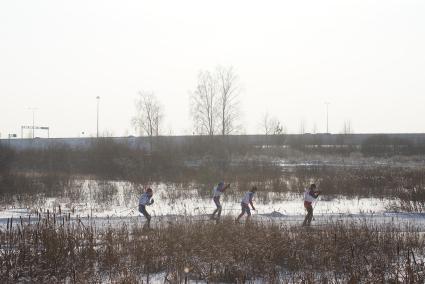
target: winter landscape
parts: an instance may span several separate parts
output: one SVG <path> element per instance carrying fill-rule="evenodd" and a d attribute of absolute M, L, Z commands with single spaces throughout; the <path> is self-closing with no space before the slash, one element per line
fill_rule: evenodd
<path fill-rule="evenodd" d="M 0 221 L 2 281 L 155 283 L 212 283 L 243 282 L 247 283 L 348 282 L 420 282 L 424 280 L 425 204 L 425 156 L 418 154 L 424 146 L 393 147 L 374 145 L 372 154 L 366 141 L 359 147 L 324 146 L 297 148 L 274 144 L 265 146 L 228 144 L 222 137 L 187 137 L 187 144 L 163 146 L 153 138 L 153 148 L 148 151 L 116 142 L 111 138 L 92 139 L 88 148 L 74 148 L 61 144 L 23 150 L 2 146 L 2 165 Z M 309 226 L 302 226 L 305 217 L 304 198 L 305 187 L 316 183 L 322 194 L 313 202 L 314 218 Z M 240 203 L 243 196 L 254 184 L 258 189 L 253 200 L 256 209 L 249 220 L 244 217 L 236 224 L 235 219 L 241 211 Z M 214 189 L 222 179 L 231 185 L 221 197 L 222 213 L 220 220 L 209 218 L 216 207 L 212 199 Z M 139 196 L 152 187 L 154 203 L 146 208 L 152 217 L 150 225 L 138 209 Z M 279 141 L 284 142 L 292 137 L 283 135 Z"/>
<path fill-rule="evenodd" d="M 425 283 L 425 1 L 415 0 L 266 0 L 155 0 L 76 0 L 0 1 L 0 283 L 186 283 L 324 283 Z"/>

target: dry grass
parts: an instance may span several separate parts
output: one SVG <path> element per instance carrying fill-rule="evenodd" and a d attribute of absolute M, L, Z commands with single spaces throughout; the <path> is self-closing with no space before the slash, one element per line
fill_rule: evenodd
<path fill-rule="evenodd" d="M 328 199 L 341 196 L 356 198 L 361 197 L 372 197 L 392 199 L 396 201 L 392 209 L 411 212 L 423 212 L 425 201 L 425 171 L 421 168 L 367 167 L 356 167 L 300 166 L 284 172 L 279 168 L 266 163 L 241 164 L 230 169 L 226 174 L 226 181 L 231 182 L 232 187 L 227 197 L 239 199 L 241 193 L 247 190 L 254 184 L 259 188 L 258 198 L 262 201 L 266 201 L 267 193 L 302 193 L 305 187 L 313 182 L 318 184 L 324 196 Z M 67 198 L 72 202 L 86 202 L 82 187 L 84 179 L 93 177 L 81 177 L 64 174 L 47 173 L 43 174 L 10 174 L 0 177 L 0 205 L 8 205 L 21 206 L 30 208 L 42 206 L 47 197 L 62 197 Z M 186 177 L 187 181 L 173 180 L 150 180 L 151 185 L 154 181 L 166 183 L 169 189 L 167 199 L 174 200 L 183 196 L 186 189 L 195 189 L 198 196 L 204 198 L 209 198 L 211 194 L 211 188 L 217 182 L 216 177 L 222 175 L 210 173 L 207 179 L 208 169 L 202 168 L 194 171 Z M 118 190 L 113 180 L 91 180 L 96 185 L 91 198 L 100 204 L 111 204 Z M 129 190 L 124 191 L 132 196 L 137 196 L 142 190 L 144 183 L 134 182 Z"/>
<path fill-rule="evenodd" d="M 0 279 L 1 283 L 30 281 L 39 282 L 55 282 L 70 281 L 75 283 L 96 282 L 140 283 L 147 280 L 152 274 L 163 272 L 166 283 L 183 283 L 187 279 L 215 282 L 248 283 L 256 278 L 268 283 L 356 283 L 360 282 L 381 283 L 422 283 L 425 279 L 424 263 L 425 249 L 424 236 L 413 228 L 398 228 L 383 226 L 331 224 L 323 227 L 306 228 L 302 227 L 260 223 L 234 224 L 232 220 L 225 220 L 217 224 L 209 222 L 162 223 L 149 230 L 143 228 L 141 224 L 132 225 L 124 224 L 119 227 L 93 227 L 62 217 L 37 218 L 30 226 L 23 219 L 0 232 Z"/>

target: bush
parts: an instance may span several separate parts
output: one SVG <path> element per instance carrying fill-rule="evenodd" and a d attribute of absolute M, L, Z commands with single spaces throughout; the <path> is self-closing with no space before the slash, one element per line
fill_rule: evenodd
<path fill-rule="evenodd" d="M 411 155 L 417 153 L 413 144 L 409 140 L 400 138 L 392 138 L 387 135 L 375 135 L 368 138 L 362 143 L 361 147 L 361 151 L 364 155 L 371 156 L 383 156 L 406 155 Z"/>
<path fill-rule="evenodd" d="M 15 151 L 8 147 L 1 144 L 0 145 L 0 174 L 4 174 L 8 173 L 12 166 L 12 164 L 15 158 Z"/>

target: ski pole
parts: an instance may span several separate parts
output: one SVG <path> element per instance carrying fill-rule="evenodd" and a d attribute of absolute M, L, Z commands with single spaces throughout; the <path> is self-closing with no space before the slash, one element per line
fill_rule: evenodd
<path fill-rule="evenodd" d="M 313 207 L 313 213 L 314 215 L 314 210 L 317 204 L 320 200 L 319 197 L 321 196 L 319 196 L 316 201 Z M 314 216 L 313 219 L 314 220 L 315 220 Z"/>
<path fill-rule="evenodd" d="M 320 200 L 319 198 L 318 198 L 315 203 L 313 207 L 313 212 L 317 204 Z"/>
<path fill-rule="evenodd" d="M 132 208 L 128 208 L 120 211 L 115 213 L 119 214 L 125 212 L 129 210 L 135 209 L 132 207 Z"/>

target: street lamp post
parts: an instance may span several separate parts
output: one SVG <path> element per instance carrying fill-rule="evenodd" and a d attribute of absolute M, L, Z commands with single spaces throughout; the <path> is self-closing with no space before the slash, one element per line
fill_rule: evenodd
<path fill-rule="evenodd" d="M 98 96 L 96 97 L 97 101 L 97 139 L 99 136 L 99 106 L 100 96 Z"/>
<path fill-rule="evenodd" d="M 329 111 L 329 104 L 330 104 L 329 102 L 325 102 L 326 106 L 326 133 L 329 133 L 329 115 L 328 117 Z"/>

